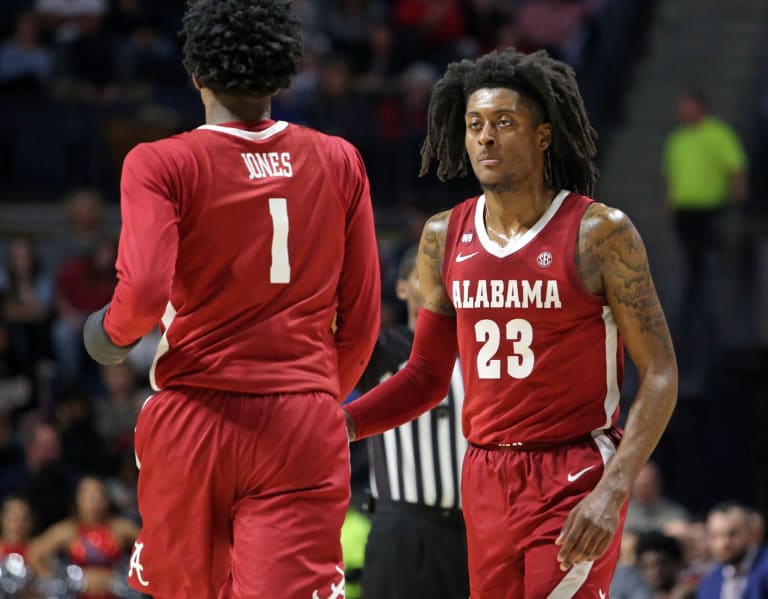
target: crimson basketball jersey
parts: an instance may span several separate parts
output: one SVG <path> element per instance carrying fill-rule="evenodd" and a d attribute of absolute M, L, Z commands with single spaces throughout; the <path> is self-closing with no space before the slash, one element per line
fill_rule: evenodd
<path fill-rule="evenodd" d="M 469 199 L 453 208 L 448 225 L 442 275 L 456 310 L 459 351 L 466 388 L 462 428 L 469 441 L 478 445 L 566 441 L 615 424 L 623 375 L 623 347 L 613 315 L 604 298 L 590 293 L 580 280 L 574 261 L 581 218 L 592 199 L 561 190 L 532 229 L 503 249 L 489 239 L 485 226 L 485 196 Z"/>
<path fill-rule="evenodd" d="M 122 230 L 117 264 L 119 281 L 103 324 L 115 344 L 126 345 L 147 333 L 161 320 L 163 333 L 149 377 L 155 389 L 183 385 L 257 394 L 324 391 L 337 396 L 352 389 L 367 362 L 378 334 L 380 301 L 379 266 L 368 181 L 362 159 L 352 145 L 340 138 L 281 121 L 209 125 L 169 138 L 135 147 L 125 159 L 121 184 Z M 337 312 L 339 331 L 335 337 L 330 328 Z"/>

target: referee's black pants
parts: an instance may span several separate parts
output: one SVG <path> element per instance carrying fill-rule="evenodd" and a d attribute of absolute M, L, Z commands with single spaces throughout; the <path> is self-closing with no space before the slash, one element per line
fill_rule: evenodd
<path fill-rule="evenodd" d="M 466 532 L 463 519 L 459 511 L 393 502 L 385 505 L 377 505 L 367 543 L 362 578 L 362 599 L 466 599 L 469 595 Z"/>

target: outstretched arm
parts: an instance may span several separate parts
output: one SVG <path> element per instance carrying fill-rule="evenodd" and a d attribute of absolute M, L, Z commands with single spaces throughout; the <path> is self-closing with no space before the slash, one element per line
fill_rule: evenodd
<path fill-rule="evenodd" d="M 442 264 L 445 247 L 445 238 L 450 212 L 443 212 L 429 219 L 426 224 L 420 241 L 417 266 L 423 298 L 422 306 L 417 317 L 413 348 L 406 366 L 383 383 L 345 407 L 350 440 L 359 439 L 374 435 L 408 422 L 438 404 L 447 393 L 457 350 L 455 312 L 442 280 Z"/>
<path fill-rule="evenodd" d="M 677 366 L 669 330 L 651 276 L 646 252 L 638 232 L 624 213 L 601 204 L 593 204 L 587 211 L 582 221 L 577 258 L 581 275 L 586 285 L 594 291 L 605 295 L 629 354 L 638 371 L 639 387 L 630 409 L 623 438 L 617 452 L 607 465 L 604 474 L 594 490 L 572 510 L 557 542 L 562 545 L 558 557 L 564 570 L 576 563 L 596 559 L 603 553 L 616 533 L 622 507 L 629 496 L 632 484 L 658 442 L 671 416 L 677 398 Z"/>

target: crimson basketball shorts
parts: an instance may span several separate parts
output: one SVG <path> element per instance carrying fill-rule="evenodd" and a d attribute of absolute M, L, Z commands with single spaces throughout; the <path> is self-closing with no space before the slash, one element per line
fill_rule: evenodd
<path fill-rule="evenodd" d="M 557 559 L 559 548 L 555 543 L 569 513 L 596 485 L 603 473 L 604 466 L 615 452 L 618 430 L 572 443 L 544 449 L 482 448 L 470 445 L 464 461 L 462 477 L 462 499 L 467 529 L 470 578 L 470 596 L 474 599 L 598 599 L 607 597 L 619 554 L 621 531 L 626 513 L 626 504 L 622 511 L 619 529 L 605 553 L 596 561 L 577 564 L 564 573 Z"/>
<path fill-rule="evenodd" d="M 340 539 L 340 532 L 349 500 L 349 448 L 342 409 L 330 395 L 319 393 L 252 396 L 205 389 L 179 388 L 159 392 L 146 402 L 138 418 L 135 438 L 136 456 L 139 467 L 138 498 L 143 527 L 133 549 L 129 567 L 129 585 L 155 599 L 293 598 L 320 599 L 343 597 L 344 579 Z"/>

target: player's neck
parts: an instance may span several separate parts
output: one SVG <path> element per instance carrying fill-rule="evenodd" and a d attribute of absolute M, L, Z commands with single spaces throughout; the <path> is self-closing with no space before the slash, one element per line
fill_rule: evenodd
<path fill-rule="evenodd" d="M 537 188 L 498 192 L 485 190 L 485 200 L 486 204 L 485 219 L 486 229 L 500 237 L 508 239 L 526 232 L 535 224 L 550 205 L 558 191 L 544 186 L 537 186 Z"/>
<path fill-rule="evenodd" d="M 271 118 L 271 96 L 256 97 L 252 96 L 240 96 L 208 93 L 203 95 L 203 101 L 205 108 L 206 124 L 213 125 L 230 122 L 253 122 Z"/>

